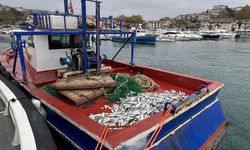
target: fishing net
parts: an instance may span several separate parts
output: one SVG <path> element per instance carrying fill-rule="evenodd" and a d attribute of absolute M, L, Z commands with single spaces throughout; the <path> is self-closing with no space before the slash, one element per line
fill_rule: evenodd
<path fill-rule="evenodd" d="M 141 87 L 135 80 L 135 79 L 128 74 L 124 73 L 124 74 L 119 73 L 117 74 L 110 74 L 110 75 L 116 83 L 116 88 L 115 88 L 109 92 L 108 92 L 105 94 L 108 99 L 106 102 L 111 102 L 119 100 L 122 98 L 126 98 L 128 96 L 135 96 L 142 92 Z"/>
<path fill-rule="evenodd" d="M 66 97 L 58 92 L 57 90 L 49 86 L 43 86 L 41 89 L 47 93 L 48 93 L 53 96 L 58 98 L 62 98 L 65 99 Z"/>

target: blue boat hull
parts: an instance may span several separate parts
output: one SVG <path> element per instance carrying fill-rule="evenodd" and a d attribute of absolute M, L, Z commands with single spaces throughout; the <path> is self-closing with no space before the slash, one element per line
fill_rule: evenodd
<path fill-rule="evenodd" d="M 226 121 L 219 103 L 217 97 L 219 90 L 217 92 L 207 98 L 196 105 L 192 108 L 181 114 L 174 119 L 166 123 L 159 134 L 153 149 L 158 150 L 165 149 L 166 147 L 169 149 L 198 149 L 202 147 L 217 130 Z M 44 105 L 47 112 L 47 119 L 49 123 L 54 128 L 77 148 L 89 150 L 95 149 L 97 141 L 85 132 L 81 130 L 65 119 L 63 118 L 48 107 Z M 118 149 L 123 149 L 125 150 L 130 149 L 134 149 L 136 148 L 128 146 L 125 144 L 121 144 Z M 150 139 L 153 132 L 146 135 L 147 139 L 145 142 Z M 144 146 L 147 143 L 140 143 Z M 108 149 L 105 146 L 104 149 Z M 137 149 L 143 149 L 143 147 Z"/>
<path fill-rule="evenodd" d="M 155 44 L 156 42 L 156 36 L 150 35 L 145 35 L 147 36 L 142 36 L 136 37 L 135 42 L 137 44 Z M 115 42 L 125 42 L 127 41 L 129 37 L 112 37 L 112 41 Z"/>

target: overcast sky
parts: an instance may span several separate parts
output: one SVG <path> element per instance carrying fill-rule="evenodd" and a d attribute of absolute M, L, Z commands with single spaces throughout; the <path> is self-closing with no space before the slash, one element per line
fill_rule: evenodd
<path fill-rule="evenodd" d="M 102 0 L 101 9 L 101 16 L 107 16 L 111 15 L 116 16 L 122 14 L 128 15 L 137 14 L 141 14 L 146 20 L 153 19 L 158 19 L 167 16 L 174 17 L 180 14 L 185 14 L 190 13 L 201 12 L 212 8 L 212 6 L 220 4 L 227 5 L 230 7 L 235 7 L 245 5 L 250 5 L 250 0 Z M 51 11 L 58 10 L 63 11 L 63 0 L 0 0 L 1 4 L 13 6 L 21 6 L 24 8 L 40 9 L 49 10 L 53 10 Z M 80 12 L 80 0 L 72 0 L 73 6 L 76 11 Z M 94 14 L 93 8 L 93 4 L 88 4 L 89 9 L 91 10 L 87 13 L 91 15 Z"/>

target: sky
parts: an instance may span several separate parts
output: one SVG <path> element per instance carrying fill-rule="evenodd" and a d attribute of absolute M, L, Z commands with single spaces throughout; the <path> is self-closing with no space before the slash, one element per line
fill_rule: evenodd
<path fill-rule="evenodd" d="M 123 14 L 127 15 L 138 14 L 142 15 L 146 20 L 157 19 L 168 16 L 170 17 L 174 17 L 181 14 L 196 13 L 202 12 L 212 8 L 214 4 L 215 5 L 221 4 L 226 5 L 230 7 L 236 7 L 241 6 L 250 5 L 250 0 L 100 0 L 104 3 L 101 4 L 101 15 L 102 17 L 111 15 L 116 16 Z M 58 10 L 61 12 L 64 10 L 64 5 L 63 0 L 0 0 L 0 3 L 4 5 L 15 6 L 21 6 L 24 8 L 34 9 L 51 10 L 51 11 Z M 73 6 L 76 12 L 80 12 L 80 0 L 72 0 Z M 88 12 L 89 16 L 94 14 L 94 5 L 88 2 L 88 8 L 90 8 Z"/>

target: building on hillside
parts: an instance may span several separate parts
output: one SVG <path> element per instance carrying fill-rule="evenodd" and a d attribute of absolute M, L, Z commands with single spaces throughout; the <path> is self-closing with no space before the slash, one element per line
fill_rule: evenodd
<path fill-rule="evenodd" d="M 202 22 L 206 22 L 211 20 L 211 14 L 206 12 L 204 12 L 198 15 L 198 21 Z"/>
<path fill-rule="evenodd" d="M 236 7 L 232 9 L 235 11 L 239 11 L 244 7 L 241 6 L 240 7 Z"/>
<path fill-rule="evenodd" d="M 185 20 L 186 19 L 186 15 L 179 15 L 175 18 L 178 20 Z"/>
<path fill-rule="evenodd" d="M 209 13 L 214 16 L 216 17 L 219 16 L 220 12 L 227 9 L 229 7 L 226 5 L 216 5 L 212 7 L 214 8 L 207 11 L 207 13 Z"/>
<path fill-rule="evenodd" d="M 221 10 L 220 11 L 227 9 L 229 7 L 226 5 L 217 5 L 213 6 L 214 11 L 215 10 L 219 10 L 217 11 Z"/>
<path fill-rule="evenodd" d="M 222 29 L 230 31 L 233 29 L 234 22 L 233 24 L 233 19 L 229 18 L 225 18 L 223 19 L 211 19 L 209 23 L 209 25 L 213 27 L 213 29 Z"/>
<path fill-rule="evenodd" d="M 195 22 L 198 21 L 198 14 L 194 13 L 195 14 L 190 14 L 180 15 L 175 18 L 178 20 L 186 20 L 191 22 Z"/>
<path fill-rule="evenodd" d="M 166 18 L 161 19 L 156 21 L 153 20 L 146 22 L 146 28 L 149 29 L 153 30 L 156 29 L 164 29 L 169 28 L 172 22 L 173 22 L 172 19 Z"/>
<path fill-rule="evenodd" d="M 2 10 L 9 11 L 10 9 L 10 7 L 8 6 L 0 5 L 0 11 L 4 11 Z"/>

